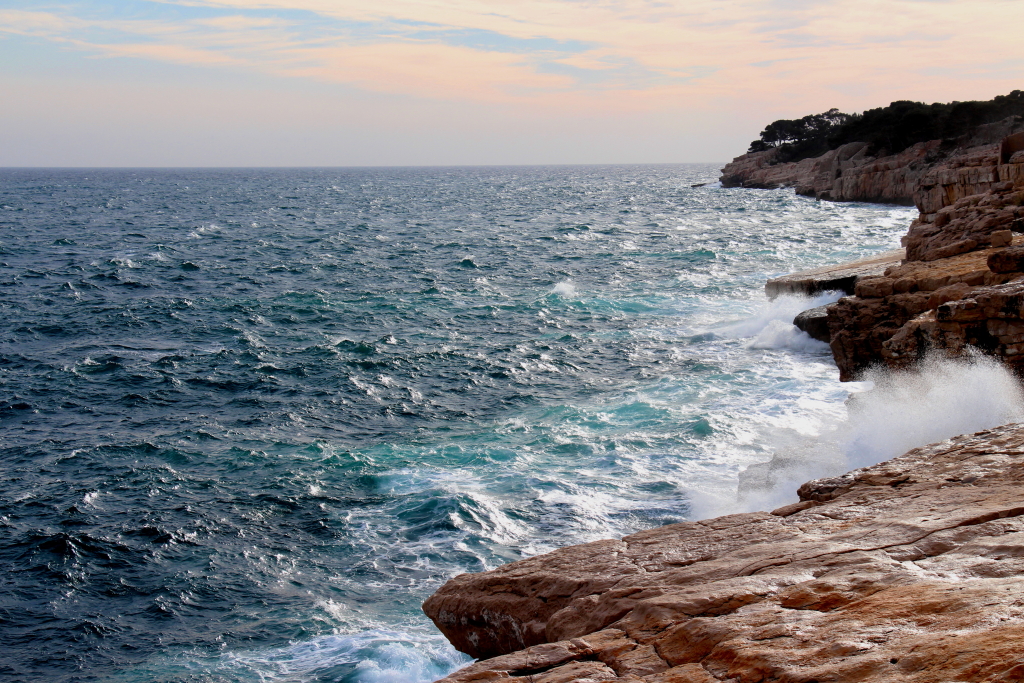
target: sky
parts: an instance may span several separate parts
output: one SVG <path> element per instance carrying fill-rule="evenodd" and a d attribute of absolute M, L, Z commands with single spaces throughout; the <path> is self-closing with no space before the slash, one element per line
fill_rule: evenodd
<path fill-rule="evenodd" d="M 1024 0 L 341 0 L 0 0 L 0 166 L 351 166 L 722 162 L 742 153 L 768 122 L 832 109 L 854 113 L 906 98 L 925 102 L 986 99 L 1024 87 Z"/>

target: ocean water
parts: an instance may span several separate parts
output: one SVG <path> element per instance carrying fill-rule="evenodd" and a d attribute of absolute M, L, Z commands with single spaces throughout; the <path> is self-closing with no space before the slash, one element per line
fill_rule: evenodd
<path fill-rule="evenodd" d="M 790 502 L 800 477 L 888 456 L 907 427 L 876 428 L 908 394 L 876 392 L 859 428 L 844 401 L 870 384 L 840 384 L 827 348 L 788 324 L 798 311 L 833 298 L 765 300 L 763 283 L 770 276 L 894 249 L 913 215 L 906 207 L 816 202 L 789 192 L 722 189 L 712 165 L 258 170 L 0 170 L 0 678 L 12 681 L 262 681 L 427 682 L 469 661 L 446 643 L 420 611 L 419 604 L 448 578 L 553 549 L 681 520 Z M 1009 386 L 978 419 L 984 423 L 1017 399 Z M 742 470 L 775 457 L 776 467 L 750 470 L 741 486 Z M 919 421 L 937 421 L 926 405 Z M 975 392 L 992 396 L 988 379 Z M 934 437 L 926 428 L 909 441 Z"/>

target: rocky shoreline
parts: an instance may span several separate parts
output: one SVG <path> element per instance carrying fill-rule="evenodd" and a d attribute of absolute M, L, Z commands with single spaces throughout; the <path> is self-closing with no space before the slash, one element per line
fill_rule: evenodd
<path fill-rule="evenodd" d="M 457 576 L 428 599 L 423 609 L 456 648 L 481 660 L 443 679 L 444 683 L 486 682 L 559 683 L 594 681 L 665 683 L 887 681 L 924 683 L 1024 681 L 1024 476 L 1024 425 L 1014 424 L 919 448 L 884 463 L 801 485 L 798 503 L 769 512 L 748 513 L 660 527 L 626 537 L 565 548 L 482 573 Z M 830 344 L 842 380 L 851 380 L 876 364 L 906 370 L 930 352 L 954 356 L 982 352 L 1024 375 L 1024 235 L 1024 172 L 1024 120 L 1011 117 L 956 141 L 930 140 L 891 157 L 871 158 L 864 143 L 850 143 L 817 158 L 787 164 L 773 163 L 775 149 L 740 156 L 722 170 L 724 186 L 759 188 L 790 186 L 817 199 L 914 203 L 920 211 L 898 251 L 859 262 L 775 278 L 765 286 L 769 296 L 839 290 L 847 295 L 834 304 L 798 315 L 797 326 Z"/>
<path fill-rule="evenodd" d="M 566 548 L 486 572 L 455 577 L 425 603 L 424 610 L 457 648 L 483 660 L 443 679 L 444 683 L 608 681 L 662 683 L 718 683 L 722 681 L 915 681 L 1020 681 L 1024 676 L 1024 581 L 1024 425 L 1011 425 L 917 449 L 885 463 L 802 485 L 799 502 L 768 513 L 747 513 L 666 526 L 622 538 Z"/>
<path fill-rule="evenodd" d="M 848 295 L 815 316 L 817 325 L 796 324 L 830 345 L 842 380 L 853 380 L 874 364 L 906 369 L 934 350 L 954 357 L 977 349 L 1002 361 L 1016 372 L 1024 373 L 1024 236 L 1024 200 L 1024 119 L 1013 117 L 978 128 L 972 135 L 956 141 L 935 140 L 919 144 L 897 155 L 879 158 L 867 157 L 862 143 L 851 143 L 812 160 L 772 165 L 777 149 L 740 156 L 722 170 L 722 185 L 758 188 L 792 186 L 803 194 L 831 200 L 913 202 L 920 212 L 903 239 L 904 254 L 890 253 L 871 260 L 789 275 L 769 281 L 765 289 L 770 298 L 783 293 L 815 294 L 827 290 L 840 290 Z"/>

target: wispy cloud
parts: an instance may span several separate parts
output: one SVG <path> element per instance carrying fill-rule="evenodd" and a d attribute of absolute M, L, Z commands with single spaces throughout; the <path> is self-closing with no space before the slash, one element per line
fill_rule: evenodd
<path fill-rule="evenodd" d="M 1003 62 L 1016 43 L 1015 32 L 1006 29 L 1006 13 L 1020 3 L 1004 1 L 838 0 L 504 0 L 395 0 L 377 4 L 362 0 L 158 0 L 130 3 L 136 10 L 126 19 L 118 3 L 73 0 L 54 8 L 23 0 L 0 12 L 0 32 L 50 40 L 98 56 L 148 60 L 217 68 L 244 68 L 276 76 L 342 83 L 362 89 L 437 98 L 506 102 L 538 100 L 564 101 L 567 93 L 589 98 L 623 92 L 662 97 L 759 95 L 780 89 L 826 87 L 837 78 L 896 80 L 908 74 L 975 73 L 987 62 Z"/>

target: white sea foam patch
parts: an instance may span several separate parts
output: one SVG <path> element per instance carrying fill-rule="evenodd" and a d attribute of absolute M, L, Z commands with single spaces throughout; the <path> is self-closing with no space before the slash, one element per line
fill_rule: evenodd
<path fill-rule="evenodd" d="M 1024 420 L 1024 394 L 1019 383 L 1005 366 L 991 358 L 978 354 L 960 361 L 933 357 L 927 359 L 919 372 L 886 373 L 878 370 L 867 377 L 875 385 L 873 390 L 855 395 L 849 405 L 849 428 L 842 443 L 847 466 L 851 468 L 868 466 L 899 455 L 912 448 L 963 434 Z"/>
<path fill-rule="evenodd" d="M 771 320 L 754 338 L 747 343 L 747 348 L 764 350 L 785 349 L 806 352 L 823 352 L 828 350 L 828 345 L 823 342 L 813 338 L 790 322 L 779 320 Z"/>
<path fill-rule="evenodd" d="M 1012 422 L 1024 421 L 1024 395 L 1018 382 L 1006 367 L 991 358 L 976 355 L 962 360 L 933 357 L 927 359 L 918 370 L 899 372 L 877 370 L 870 372 L 847 402 L 847 417 L 813 435 L 800 434 L 793 430 L 782 429 L 765 435 L 773 447 L 774 455 L 771 461 L 750 466 L 741 474 L 736 508 L 743 511 L 766 510 L 796 501 L 796 490 L 801 483 L 815 478 L 840 474 L 851 469 L 868 466 L 896 457 L 913 448 Z"/>
<path fill-rule="evenodd" d="M 272 681 L 276 683 L 296 683 L 319 680 L 342 680 L 354 683 L 430 683 L 471 662 L 470 658 L 457 651 L 438 634 L 427 635 L 418 633 L 377 629 L 354 634 L 325 636 L 279 648 L 260 651 L 228 653 L 216 660 L 201 663 L 193 661 L 186 665 L 192 675 L 201 672 L 222 681 Z M 168 662 L 161 668 L 178 668 Z"/>
<path fill-rule="evenodd" d="M 570 297 L 576 295 L 576 289 L 571 281 L 565 280 L 567 281 L 561 281 L 555 284 L 551 290 L 550 294 L 566 297 Z"/>

